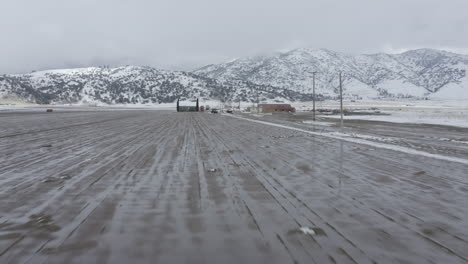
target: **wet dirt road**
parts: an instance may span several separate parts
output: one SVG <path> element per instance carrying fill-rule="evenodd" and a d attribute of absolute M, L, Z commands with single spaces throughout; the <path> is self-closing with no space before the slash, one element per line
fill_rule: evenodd
<path fill-rule="evenodd" d="M 251 122 L 227 116 L 204 113 L 176 113 L 168 111 L 133 111 L 27 113 L 0 114 L 0 263 L 468 263 L 468 165 L 398 152 Z M 309 227 L 316 234 L 303 234 L 300 227 Z"/>

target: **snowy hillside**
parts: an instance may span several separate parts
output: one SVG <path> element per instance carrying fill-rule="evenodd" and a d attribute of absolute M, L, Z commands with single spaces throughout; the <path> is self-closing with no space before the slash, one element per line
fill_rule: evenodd
<path fill-rule="evenodd" d="M 258 94 L 262 99 L 266 98 L 274 100 L 288 100 L 293 101 L 310 99 L 310 96 L 289 90 L 265 85 L 258 85 L 245 81 L 234 80 L 226 81 L 221 81 L 196 75 L 188 72 L 169 71 L 159 70 L 149 67 L 140 67 L 129 66 L 116 68 L 90 68 L 44 71 L 21 75 L 6 75 L 0 76 L 0 98 L 14 97 L 27 101 L 41 104 L 56 103 L 86 103 L 131 104 L 164 103 L 174 102 L 177 98 L 186 99 L 193 99 L 197 97 L 225 101 L 255 101 Z"/>
<path fill-rule="evenodd" d="M 350 55 L 323 49 L 297 49 L 289 52 L 268 56 L 239 59 L 223 64 L 207 66 L 193 72 L 199 75 L 222 80 L 231 80 L 235 79 L 248 81 L 259 84 L 283 87 L 304 93 L 310 93 L 312 89 L 312 72 L 317 71 L 317 92 L 326 97 L 336 97 L 338 93 L 338 72 L 342 71 L 344 75 L 344 85 L 345 95 L 349 98 L 384 98 L 395 97 L 401 98 L 408 97 L 450 99 L 459 98 L 468 99 L 468 80 L 466 74 L 468 67 L 468 56 L 451 53 L 443 51 L 427 49 L 414 50 L 399 54 Z"/>
<path fill-rule="evenodd" d="M 197 98 L 230 102 L 254 102 L 258 100 L 274 102 L 312 101 L 312 73 L 317 70 L 317 99 L 336 99 L 338 94 L 338 72 L 343 71 L 345 97 L 349 99 L 378 99 L 399 98 L 468 100 L 468 56 L 441 51 L 426 49 L 415 50 L 393 55 L 387 54 L 360 55 L 354 56 L 323 49 L 297 49 L 292 51 L 271 56 L 239 59 L 227 63 L 207 66 L 193 72 L 168 71 L 147 67 L 130 66 L 114 68 L 101 68 L 97 67 L 65 70 L 53 70 L 17 75 L 0 75 L 0 99 L 13 98 L 40 104 L 59 103 L 153 104 L 174 102 L 178 97 L 183 100 Z"/>

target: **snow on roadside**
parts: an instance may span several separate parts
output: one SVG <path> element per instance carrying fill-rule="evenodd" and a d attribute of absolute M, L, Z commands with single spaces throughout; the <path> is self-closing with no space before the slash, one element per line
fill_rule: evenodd
<path fill-rule="evenodd" d="M 322 126 L 331 126 L 335 124 L 333 123 L 320 121 L 304 120 L 306 121 L 302 121 L 302 123 L 307 124 L 317 125 Z"/>
<path fill-rule="evenodd" d="M 373 136 L 361 134 L 352 133 L 334 132 L 330 132 L 326 134 L 337 136 L 340 137 L 355 138 L 369 140 L 377 141 L 382 142 L 387 142 L 391 143 L 399 141 L 397 140 L 399 139 L 388 137 L 383 137 Z"/>
<path fill-rule="evenodd" d="M 468 141 L 464 141 L 453 139 L 444 138 L 440 138 L 437 140 L 450 142 L 454 143 L 467 144 L 468 144 Z"/>
<path fill-rule="evenodd" d="M 224 114 L 225 116 L 229 116 L 251 122 L 254 122 L 271 126 L 287 129 L 296 131 L 317 136 L 320 136 L 334 139 L 341 140 L 353 143 L 365 145 L 377 148 L 400 152 L 412 155 L 416 155 L 431 158 L 468 165 L 468 159 L 466 159 L 430 153 L 406 147 L 384 143 L 376 142 L 361 138 L 348 136 L 348 134 L 343 135 L 335 132 L 317 132 L 284 125 L 269 122 L 246 118 L 238 116 Z"/>
<path fill-rule="evenodd" d="M 382 112 L 389 115 L 367 115 L 345 116 L 344 120 L 361 120 L 380 121 L 398 123 L 408 123 L 423 124 L 442 125 L 464 127 L 468 127 L 468 109 L 460 108 L 427 108 L 423 109 L 405 109 L 389 110 Z M 327 118 L 340 118 L 340 115 L 332 115 Z"/>

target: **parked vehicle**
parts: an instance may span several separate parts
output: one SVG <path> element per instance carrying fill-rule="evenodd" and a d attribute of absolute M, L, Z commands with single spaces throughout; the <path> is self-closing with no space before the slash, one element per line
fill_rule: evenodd
<path fill-rule="evenodd" d="M 212 108 L 211 113 L 215 114 L 219 113 L 218 109 L 213 109 Z"/>

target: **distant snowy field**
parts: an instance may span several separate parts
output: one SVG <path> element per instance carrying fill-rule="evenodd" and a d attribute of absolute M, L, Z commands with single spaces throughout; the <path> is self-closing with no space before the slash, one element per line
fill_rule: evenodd
<path fill-rule="evenodd" d="M 175 111 L 176 107 L 176 103 L 160 104 L 116 104 L 112 105 L 102 104 L 72 104 L 58 105 L 60 104 L 45 105 L 22 103 L 18 103 L 18 102 L 6 104 L 7 103 L 0 104 L 0 112 L 11 111 L 17 112 L 18 111 L 44 111 L 47 109 L 52 109 L 55 111 L 82 111 L 86 110 L 93 111 L 101 111 L 124 110 L 171 110 Z"/>
<path fill-rule="evenodd" d="M 102 103 L 86 103 L 64 104 L 53 104 L 45 105 L 35 104 L 19 101 L 4 99 L 0 99 L 0 111 L 30 111 L 35 110 L 42 111 L 51 108 L 55 110 L 121 110 L 130 109 L 142 110 L 140 109 L 149 110 L 169 110 L 176 111 L 176 103 L 150 104 L 111 104 L 113 105 Z M 214 100 L 204 100 L 199 102 L 199 106 L 209 106 L 213 108 L 223 109 L 228 108 L 237 108 L 239 104 L 237 103 L 224 103 Z M 195 105 L 197 102 L 181 101 L 179 105 Z M 252 103 L 241 103 L 241 108 L 244 109 L 253 105 Z"/>
<path fill-rule="evenodd" d="M 444 125 L 462 127 L 468 127 L 468 109 L 427 108 L 426 109 L 420 108 L 404 108 L 400 110 L 386 110 L 381 113 L 386 113 L 390 115 L 373 115 L 351 116 L 345 116 L 343 120 L 363 120 L 382 121 L 398 123 L 412 123 L 423 124 Z M 340 118 L 340 115 L 334 115 L 330 118 Z"/>
<path fill-rule="evenodd" d="M 408 100 L 401 100 L 399 101 L 344 101 L 344 108 L 349 110 L 364 111 L 368 110 L 379 111 L 384 115 L 367 115 L 345 116 L 344 120 L 363 120 L 382 121 L 398 123 L 409 123 L 424 124 L 443 125 L 463 127 L 468 127 L 468 100 L 420 100 L 416 101 Z M 22 102 L 2 101 L 0 105 L 0 112 L 5 111 L 44 111 L 49 108 L 59 111 L 87 110 L 92 111 L 129 110 L 139 110 L 143 109 L 148 110 L 166 110 L 175 111 L 176 103 L 158 104 L 125 104 L 117 105 L 95 104 L 46 105 L 29 104 Z M 228 104 L 224 104 L 218 101 L 213 100 L 211 101 L 201 101 L 199 106 L 204 106 L 208 105 L 214 108 L 220 108 L 238 107 L 238 103 Z M 321 101 L 316 103 L 317 109 L 339 109 L 339 101 Z M 291 103 L 299 112 L 312 110 L 312 103 Z M 241 103 L 242 110 L 253 105 L 250 103 Z M 340 118 L 340 115 L 328 115 L 325 117 L 334 118 Z"/>
<path fill-rule="evenodd" d="M 379 111 L 384 115 L 356 115 L 344 116 L 344 120 L 363 120 L 382 121 L 398 123 L 410 123 L 423 124 L 444 125 L 462 127 L 468 127 L 468 101 L 464 100 L 445 100 L 409 101 L 360 101 L 356 102 L 344 101 L 344 109 L 359 111 L 364 111 L 368 110 Z M 317 109 L 339 109 L 339 103 L 335 101 L 325 101 L 316 103 Z M 298 111 L 310 111 L 312 108 L 311 104 L 293 104 Z M 332 115 L 326 117 L 333 118 L 340 118 L 340 115 Z"/>

